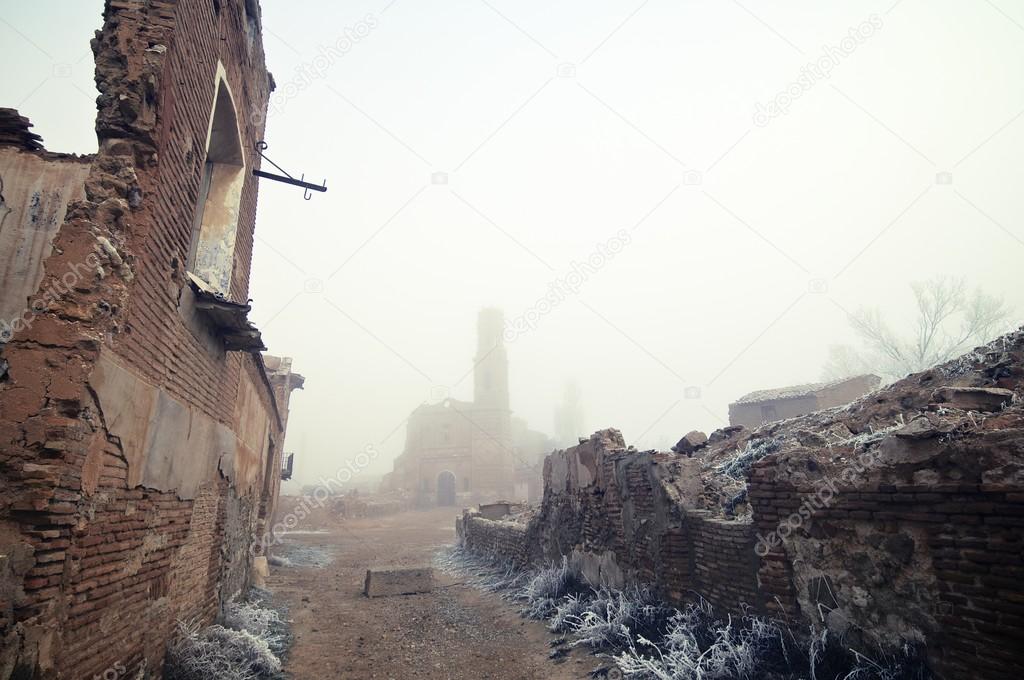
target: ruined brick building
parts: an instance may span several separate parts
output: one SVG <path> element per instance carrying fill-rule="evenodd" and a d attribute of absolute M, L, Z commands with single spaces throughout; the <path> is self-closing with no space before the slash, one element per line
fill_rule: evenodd
<path fill-rule="evenodd" d="M 730 425 L 741 425 L 748 428 L 755 428 L 761 425 L 802 415 L 822 409 L 846 404 L 877 388 L 881 379 L 873 375 L 861 375 L 828 382 L 816 383 L 756 391 L 745 395 L 729 405 L 729 415 Z"/>
<path fill-rule="evenodd" d="M 436 404 L 424 404 L 413 411 L 408 421 L 405 449 L 395 461 L 393 471 L 384 477 L 383 487 L 388 490 L 405 492 L 415 496 L 419 504 L 452 505 L 499 499 L 527 500 L 540 494 L 540 460 L 550 448 L 546 435 L 528 430 L 524 421 L 512 417 L 509 398 L 508 359 L 503 337 L 504 326 L 502 311 L 492 308 L 481 310 L 478 319 L 477 352 L 474 361 L 474 400 L 469 402 L 448 398 Z"/>
<path fill-rule="evenodd" d="M 158 678 L 166 644 L 178 619 L 211 621 L 225 601 L 246 589 L 254 546 L 273 511 L 279 487 L 289 395 L 303 380 L 291 372 L 290 361 L 264 356 L 261 335 L 246 319 L 257 193 L 258 142 L 273 81 L 264 64 L 258 3 L 254 0 L 112 0 L 106 3 L 103 26 L 92 41 L 98 91 L 97 154 L 77 157 L 45 152 L 16 111 L 0 111 L 0 310 L 4 319 L 0 382 L 0 678 L 90 678 L 116 667 L 132 678 L 142 666 Z"/>

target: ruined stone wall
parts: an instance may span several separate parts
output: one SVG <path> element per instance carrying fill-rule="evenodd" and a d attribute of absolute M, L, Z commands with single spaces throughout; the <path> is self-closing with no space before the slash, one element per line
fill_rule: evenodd
<path fill-rule="evenodd" d="M 556 562 L 564 556 L 592 583 L 618 587 L 637 582 L 652 584 L 676 604 L 701 596 L 725 612 L 759 612 L 785 621 L 796 635 L 827 629 L 847 646 L 868 655 L 910 644 L 922 647 L 932 671 L 942 679 L 1024 677 L 1024 454 L 1024 332 L 1023 328 L 951 362 L 907 378 L 845 406 L 746 431 L 739 428 L 723 429 L 681 455 L 628 449 L 617 430 L 604 430 L 576 447 L 550 454 L 545 461 L 545 496 L 540 510 L 528 525 L 522 548 L 500 543 L 492 531 L 472 544 L 485 551 L 515 552 L 534 564 Z"/>
<path fill-rule="evenodd" d="M 603 430 L 576 447 L 550 454 L 545 462 L 545 493 L 541 511 L 529 530 L 540 551 L 528 547 L 526 552 L 550 563 L 565 554 L 591 582 L 620 588 L 632 582 L 656 585 L 668 599 L 678 604 L 691 601 L 697 593 L 724 611 L 740 612 L 745 605 L 760 607 L 753 527 L 750 522 L 727 521 L 692 507 L 692 502 L 661 480 L 694 477 L 696 461 L 665 454 L 627 450 L 617 430 Z"/>
<path fill-rule="evenodd" d="M 93 46 L 96 58 L 99 148 L 78 195 L 53 239 L 53 253 L 41 261 L 39 291 L 54 290 L 35 311 L 32 326 L 14 334 L 0 361 L 0 546 L 9 559 L 0 562 L 0 677 L 92 677 L 120 665 L 130 677 L 143 665 L 157 678 L 176 619 L 212 620 L 224 600 L 245 588 L 256 529 L 269 453 L 283 451 L 283 425 L 258 357 L 225 353 L 209 329 L 198 323 L 184 277 L 219 61 L 234 94 L 247 160 L 231 286 L 232 298 L 246 300 L 256 196 L 251 147 L 259 138 L 270 85 L 259 38 L 250 39 L 245 7 L 253 2 L 186 0 L 110 0 Z M 85 271 L 72 287 L 56 285 L 67 271 Z"/>
<path fill-rule="evenodd" d="M 745 604 L 757 611 L 763 611 L 765 594 L 760 590 L 757 572 L 758 562 L 753 550 L 755 539 L 754 529 L 751 523 L 743 521 L 731 521 L 708 516 L 703 511 L 687 510 L 686 515 L 687 531 L 685 535 L 692 544 L 692 578 L 691 593 L 676 591 L 675 601 L 689 601 L 695 591 L 722 611 L 738 613 L 743 611 Z M 671 588 L 686 582 L 670 578 L 666 584 Z"/>
<path fill-rule="evenodd" d="M 760 573 L 767 605 L 790 617 L 807 617 L 821 611 L 829 628 L 871 647 L 884 640 L 905 639 L 926 643 L 930 664 L 945 677 L 1020 678 L 1024 672 L 1024 658 L 1018 650 L 1024 639 L 1024 495 L 1018 473 L 1004 466 L 1024 451 L 1024 430 L 984 432 L 942 442 L 939 434 L 921 439 L 893 436 L 868 460 L 863 473 L 844 474 L 852 468 L 823 469 L 817 474 L 794 475 L 787 460 L 770 457 L 754 468 L 748 490 L 759 535 Z M 823 507 L 813 507 L 807 499 L 828 498 Z"/>

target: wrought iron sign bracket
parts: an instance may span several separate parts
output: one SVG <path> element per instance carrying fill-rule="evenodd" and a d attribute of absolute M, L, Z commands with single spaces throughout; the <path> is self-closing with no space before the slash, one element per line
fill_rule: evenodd
<path fill-rule="evenodd" d="M 260 140 L 255 145 L 255 149 L 260 156 L 274 167 L 278 169 L 284 175 L 279 175 L 256 169 L 252 171 L 255 176 L 301 187 L 305 190 L 303 196 L 305 200 L 310 200 L 312 195 L 309 191 L 326 192 L 326 180 L 320 185 L 304 181 L 304 174 L 297 179 L 271 160 L 262 152 L 268 148 L 267 142 Z"/>

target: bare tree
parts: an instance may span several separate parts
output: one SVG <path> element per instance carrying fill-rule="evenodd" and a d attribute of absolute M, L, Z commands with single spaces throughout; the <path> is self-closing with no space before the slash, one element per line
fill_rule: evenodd
<path fill-rule="evenodd" d="M 912 284 L 917 314 L 912 320 L 913 327 L 902 333 L 894 331 L 877 308 L 859 310 L 849 316 L 850 324 L 863 345 L 858 348 L 843 345 L 830 347 L 829 356 L 823 371 L 825 379 L 833 379 L 861 373 L 874 373 L 889 382 L 956 357 L 976 346 L 985 343 L 1007 328 L 1010 313 L 1003 299 L 986 293 L 979 288 L 969 292 L 962 278 L 941 277 Z"/>

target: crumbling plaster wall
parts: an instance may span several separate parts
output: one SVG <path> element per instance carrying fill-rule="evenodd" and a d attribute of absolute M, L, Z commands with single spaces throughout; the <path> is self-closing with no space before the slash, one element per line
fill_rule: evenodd
<path fill-rule="evenodd" d="M 275 417 L 260 398 L 260 385 L 254 384 L 246 373 L 241 375 L 234 424 L 230 426 L 219 423 L 200 411 L 176 400 L 166 392 L 144 381 L 128 370 L 109 351 L 102 351 L 89 383 L 106 422 L 107 437 L 117 437 L 129 458 L 128 485 L 174 492 L 182 499 L 194 499 L 203 484 L 219 475 L 224 476 L 241 495 L 253 496 L 262 477 L 262 466 L 268 453 L 268 443 Z M 95 475 L 97 468 L 87 457 L 82 479 L 84 490 L 94 490 L 99 480 Z"/>
<path fill-rule="evenodd" d="M 121 0 L 107 3 L 103 28 L 92 42 L 96 59 L 99 149 L 53 240 L 53 251 L 41 261 L 41 291 L 52 287 L 69 270 L 92 263 L 77 285 L 48 298 L 29 328 L 17 333 L 3 351 L 6 370 L 0 383 L 0 538 L 6 558 L 0 568 L 0 626 L 0 677 L 93 677 L 121 664 L 130 676 L 144 665 L 156 677 L 177 617 L 210 621 L 224 601 L 246 583 L 263 470 L 268 437 L 280 452 L 283 429 L 258 358 L 210 350 L 209 338 L 197 336 L 179 307 L 195 209 L 217 64 L 222 62 L 237 98 L 245 145 L 260 139 L 270 85 L 259 40 L 249 40 L 243 2 L 190 0 Z M 241 194 L 231 297 L 246 300 L 256 201 L 256 179 L 247 175 Z"/>
<path fill-rule="evenodd" d="M 9 340 L 7 333 L 16 320 L 29 313 L 30 297 L 38 288 L 43 276 L 42 262 L 50 255 L 53 237 L 63 223 L 69 203 L 84 198 L 84 181 L 90 170 L 91 158 L 26 151 L 12 146 L 0 147 L 0 267 L 0 343 Z"/>

